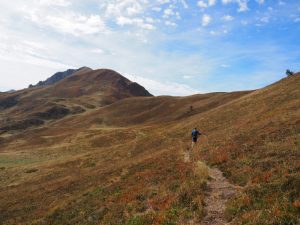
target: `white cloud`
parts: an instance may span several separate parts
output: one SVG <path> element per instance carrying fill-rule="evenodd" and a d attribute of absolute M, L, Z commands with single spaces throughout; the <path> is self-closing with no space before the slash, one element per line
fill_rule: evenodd
<path fill-rule="evenodd" d="M 206 14 L 205 13 L 202 17 L 202 26 L 206 26 L 210 24 L 208 23 L 210 23 L 212 19 L 210 15 Z"/>
<path fill-rule="evenodd" d="M 149 20 L 149 15 L 146 20 L 144 14 L 148 9 L 152 9 L 154 11 L 159 12 L 163 9 L 158 5 L 168 3 L 168 1 L 160 1 L 155 5 L 151 4 L 146 0 L 112 0 L 102 4 L 102 8 L 104 9 L 105 19 L 114 21 L 118 25 L 122 26 L 127 25 L 131 25 L 135 28 L 138 28 L 144 30 L 154 30 L 157 28 Z"/>
<path fill-rule="evenodd" d="M 5 65 L 5 74 L 12 74 L 6 72 L 13 64 L 18 65 L 18 69 L 14 70 L 15 78 L 19 74 L 24 74 L 21 70 L 26 70 L 26 75 L 23 80 L 17 78 L 18 82 L 9 81 L 0 84 L 6 89 L 13 88 L 19 88 L 27 86 L 31 83 L 35 83 L 46 78 L 55 72 L 64 70 L 75 67 L 88 66 L 92 68 L 110 68 L 119 71 L 123 74 L 138 74 L 144 81 L 143 85 L 154 94 L 187 95 L 198 91 L 186 84 L 181 84 L 182 74 L 194 74 L 198 71 L 202 71 L 204 76 L 208 75 L 212 64 L 204 57 L 200 57 L 199 54 L 191 56 L 180 53 L 170 53 L 162 49 L 159 50 L 148 47 L 144 48 L 141 44 L 134 40 L 132 36 L 126 35 L 125 31 L 111 32 L 106 35 L 86 37 L 82 35 L 64 39 L 62 35 L 57 39 L 47 33 L 42 32 L 40 36 L 35 32 L 29 32 L 20 36 L 18 34 L 14 40 L 11 35 L 0 27 L 0 32 L 7 35 L 7 40 L 0 39 L 0 46 L 5 43 L 9 42 L 18 44 L 23 38 L 28 43 L 21 46 L 8 45 L 5 52 L 0 51 L 0 65 Z M 74 45 L 74 41 L 83 43 L 87 41 L 88 45 Z M 143 33 L 135 32 L 142 38 Z M 196 80 L 202 80 L 200 74 Z M 132 79 L 140 84 L 140 80 Z M 177 67 L 179 61 L 180 63 L 180 68 Z M 0 74 L 0 80 L 4 79 Z M 98 57 L 94 54 L 101 54 Z M 8 55 L 9 51 L 9 59 L 7 59 Z M 70 58 L 70 51 L 72 55 Z M 168 80 L 168 82 L 163 81 Z"/>
<path fill-rule="evenodd" d="M 229 15 L 224 15 L 222 18 L 223 21 L 231 21 L 235 18 L 233 16 Z"/>
<path fill-rule="evenodd" d="M 151 23 L 151 24 L 156 22 L 156 20 L 151 17 L 146 17 L 145 20 L 147 23 Z"/>
<path fill-rule="evenodd" d="M 45 17 L 44 21 L 41 17 L 40 19 L 44 24 L 49 26 L 58 31 L 64 33 L 69 33 L 75 35 L 90 34 L 94 34 L 106 32 L 108 28 L 106 26 L 104 22 L 100 16 L 98 15 L 92 15 L 86 16 L 82 15 L 70 14 L 62 17 L 58 17 L 52 16 Z"/>
<path fill-rule="evenodd" d="M 0 87 L 0 91 L 5 91 L 13 89 L 17 90 L 25 88 L 30 84 L 35 84 L 39 81 L 45 79 L 56 72 L 64 70 L 66 68 L 73 68 L 66 65 L 56 64 L 44 61 L 33 61 L 29 58 L 24 61 L 21 59 L 16 60 L 15 58 L 9 59 L 3 59 L 0 55 L 0 66 L 3 71 L 5 71 L 5 75 L 0 75 L 1 82 Z"/>
<path fill-rule="evenodd" d="M 245 20 L 242 20 L 241 23 L 244 27 L 245 26 L 249 24 L 249 22 Z"/>
<path fill-rule="evenodd" d="M 164 18 L 168 18 L 173 15 L 175 15 L 175 13 L 172 8 L 168 8 L 164 10 L 163 18 L 164 16 Z"/>
<path fill-rule="evenodd" d="M 238 7 L 238 12 L 244 12 L 249 10 L 248 5 L 248 1 L 250 0 L 222 0 L 222 3 L 226 5 L 227 4 L 234 3 L 238 4 L 239 8 Z M 259 0 L 257 1 L 261 1 L 263 0 Z"/>
<path fill-rule="evenodd" d="M 186 0 L 181 0 L 181 2 L 183 6 L 185 9 L 189 8 L 188 4 L 187 4 Z"/>
<path fill-rule="evenodd" d="M 222 0 L 223 5 L 224 4 L 228 4 L 234 2 L 234 0 Z"/>
<path fill-rule="evenodd" d="M 62 33 L 71 34 L 77 36 L 82 35 L 86 35 L 104 33 L 108 32 L 108 28 L 107 28 L 103 19 L 98 15 L 89 15 L 87 16 L 79 14 L 71 13 L 67 13 L 58 15 L 54 15 L 48 14 L 49 15 L 44 15 L 43 11 L 39 11 L 35 9 L 31 10 L 25 7 L 23 10 L 26 16 L 26 18 L 39 25 L 42 26 L 50 27 L 57 32 Z"/>
<path fill-rule="evenodd" d="M 164 4 L 170 3 L 170 0 L 157 0 L 158 3 L 163 5 Z"/>
<path fill-rule="evenodd" d="M 208 0 L 208 5 L 210 6 L 214 6 L 216 4 L 216 0 Z"/>
<path fill-rule="evenodd" d="M 208 6 L 209 5 L 205 2 L 201 0 L 202 1 L 198 1 L 197 5 L 201 8 L 207 8 Z"/>
<path fill-rule="evenodd" d="M 247 11 L 249 10 L 248 5 L 248 0 L 237 0 L 237 2 L 239 6 L 238 12 L 242 12 Z"/>
<path fill-rule="evenodd" d="M 155 95 L 168 95 L 181 96 L 185 96 L 195 94 L 200 92 L 196 90 L 185 84 L 173 82 L 162 82 L 157 80 L 146 78 L 139 76 L 125 74 L 125 76 L 129 79 L 138 83 L 143 86 L 151 93 Z"/>
<path fill-rule="evenodd" d="M 39 0 L 39 4 L 46 6 L 57 6 L 66 7 L 71 5 L 72 3 L 68 0 Z"/>
<path fill-rule="evenodd" d="M 0 77 L 2 89 L 0 90 L 17 89 L 26 88 L 30 84 L 36 83 L 40 80 L 43 80 L 55 72 L 69 68 L 74 68 L 71 61 L 70 65 L 65 59 L 60 58 L 62 54 L 57 49 L 65 53 L 72 54 L 72 59 L 74 54 L 76 47 L 73 46 L 73 50 L 67 48 L 66 43 L 62 44 L 61 38 L 55 46 L 50 42 L 48 36 L 42 34 L 38 35 L 34 32 L 23 33 L 19 31 L 13 31 L 13 29 L 7 29 L 7 27 L 0 27 L 0 33 L 4 35 L 0 35 L 0 66 L 4 72 Z"/>
<path fill-rule="evenodd" d="M 106 52 L 102 49 L 98 48 L 96 49 L 92 49 L 91 51 L 92 53 L 101 54 L 101 55 L 105 53 Z"/>
<path fill-rule="evenodd" d="M 165 25 L 175 27 L 178 25 L 174 22 L 170 21 L 166 20 L 168 21 L 165 21 Z"/>
<path fill-rule="evenodd" d="M 202 0 L 198 1 L 197 5 L 201 8 L 208 8 L 206 7 L 214 6 L 215 5 L 217 1 L 215 0 Z"/>
<path fill-rule="evenodd" d="M 215 36 L 220 36 L 228 33 L 229 31 L 226 29 L 222 29 L 224 30 L 220 30 L 218 31 L 212 30 L 208 33 L 210 33 L 210 35 Z"/>
<path fill-rule="evenodd" d="M 132 16 L 133 15 L 139 14 L 141 12 L 142 8 L 135 6 L 131 7 L 129 7 L 125 10 L 127 10 L 128 15 Z"/>
<path fill-rule="evenodd" d="M 158 12 L 162 11 L 162 8 L 160 7 L 153 7 L 152 10 L 156 12 Z"/>
<path fill-rule="evenodd" d="M 146 22 L 142 19 L 138 18 L 130 18 L 121 16 L 117 18 L 116 23 L 121 26 L 128 25 L 135 25 L 146 30 L 155 30 L 156 28 L 155 26 L 149 23 L 144 23 Z"/>
<path fill-rule="evenodd" d="M 268 23 L 270 19 L 270 18 L 266 16 L 261 18 L 260 17 L 260 21 L 264 23 Z"/>
<path fill-rule="evenodd" d="M 184 4 L 182 0 L 87 0 L 84 8 L 78 0 L 60 1 L 45 1 L 41 5 L 39 0 L 15 1 L 1 1 L 0 28 L 0 62 L 1 68 L 5 68 L 0 78 L 2 86 L 13 88 L 24 86 L 44 78 L 59 70 L 64 70 L 70 67 L 88 66 L 94 68 L 111 68 L 125 73 L 136 74 L 145 79 L 153 86 L 162 83 L 163 85 L 151 91 L 155 94 L 171 94 L 188 93 L 195 89 L 219 90 L 223 88 L 242 89 L 239 85 L 232 87 L 226 81 L 220 89 L 218 82 L 210 83 L 206 80 L 213 80 L 214 76 L 221 67 L 227 68 L 225 62 L 229 58 L 234 68 L 239 66 L 240 58 L 246 54 L 235 47 L 241 43 L 233 42 L 223 43 L 221 39 L 227 32 L 239 32 L 239 28 L 243 27 L 241 23 L 254 25 L 261 18 L 268 6 L 259 8 L 261 17 L 229 13 L 237 21 L 230 26 L 212 26 L 217 18 L 207 11 L 207 18 L 202 21 L 198 19 L 198 24 L 193 23 L 199 16 L 190 5 L 190 11 L 184 10 Z M 219 3 L 230 4 L 241 11 L 248 9 L 250 1 L 240 0 L 225 0 L 215 1 L 201 0 L 209 7 Z M 268 57 L 277 62 L 272 64 L 278 71 L 278 65 L 290 65 L 291 61 L 278 59 L 280 57 Z M 297 21 L 297 17 L 288 17 L 293 14 L 297 15 L 297 7 L 290 12 L 281 12 L 280 16 L 290 18 L 289 22 Z M 201 24 L 208 27 L 208 31 L 212 29 L 211 35 L 219 35 L 219 38 L 213 38 L 203 29 L 194 30 Z M 248 58 L 256 60 L 258 55 L 273 55 L 260 50 Z M 250 49 L 261 49 L 255 45 L 242 45 L 241 49 L 246 51 Z M 164 10 L 170 8 L 174 14 L 167 18 L 163 18 Z M 230 20 L 227 11 L 219 16 L 219 20 Z M 291 57 L 296 58 L 298 50 L 296 44 L 292 44 L 295 48 Z M 278 5 L 273 3 L 274 10 L 272 14 L 272 21 L 278 9 Z M 27 9 L 21 12 L 16 10 L 26 4 Z M 7 74 L 15 78 L 7 82 Z M 284 47 L 275 45 L 273 49 L 281 49 Z M 259 4 L 254 0 L 250 6 Z M 164 26 L 175 26 L 169 30 Z M 8 36 L 6 40 L 1 39 L 4 35 Z M 222 55 L 217 53 L 222 47 Z M 180 43 L 180 47 L 174 46 L 175 43 Z M 185 0 L 186 4 L 193 1 Z M 12 38 L 11 32 L 17 37 Z M 183 21 L 177 21 L 181 16 Z M 274 70 L 268 63 L 268 68 Z M 28 19 L 24 20 L 24 13 Z M 192 51 L 190 46 L 196 47 Z M 90 5 L 96 8 L 90 9 Z M 188 76 L 194 76 L 191 80 Z M 231 48 L 225 47 L 230 44 Z M 102 5 L 100 10 L 98 4 Z M 20 74 L 26 78 L 22 79 Z M 145 87 L 149 89 L 146 82 Z M 285 1 L 287 5 L 290 1 Z M 290 52 L 285 55 L 290 56 Z"/>
<path fill-rule="evenodd" d="M 172 18 L 177 19 L 181 19 L 180 13 L 174 9 L 178 8 L 178 4 L 182 4 L 186 9 L 188 6 L 186 0 L 175 0 L 177 1 L 169 0 L 158 0 L 154 1 L 144 0 L 108 0 L 100 5 L 102 10 L 103 10 L 106 20 L 115 22 L 118 26 L 130 25 L 129 29 L 130 28 L 137 30 L 136 28 L 143 30 L 155 30 L 156 26 L 153 24 L 161 22 L 171 25 L 168 21 Z M 160 14 L 165 21 L 154 20 L 152 17 L 154 16 L 149 13 L 153 12 L 153 11 Z M 155 16 L 158 17 L 158 15 Z"/>
<path fill-rule="evenodd" d="M 117 0 L 115 1 L 109 1 L 106 5 L 102 6 L 105 8 L 105 13 L 106 17 L 115 18 L 113 17 L 128 16 L 132 16 L 137 15 L 143 13 L 146 8 L 147 4 L 148 3 L 142 0 L 124 0 L 126 1 Z"/>
<path fill-rule="evenodd" d="M 265 0 L 256 0 L 256 2 L 258 2 L 260 4 L 264 4 Z"/>
<path fill-rule="evenodd" d="M 168 5 L 170 6 L 164 10 L 163 13 L 162 17 L 167 20 L 168 20 L 172 17 L 177 19 L 181 19 L 181 16 L 179 12 L 178 11 L 174 11 L 175 6 L 171 4 L 172 5 Z"/>
<path fill-rule="evenodd" d="M 229 68 L 232 67 L 228 64 L 222 64 L 221 67 L 225 68 Z"/>

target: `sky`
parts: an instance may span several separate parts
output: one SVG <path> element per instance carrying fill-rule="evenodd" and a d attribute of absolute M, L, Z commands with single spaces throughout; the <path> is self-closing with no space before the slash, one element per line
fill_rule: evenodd
<path fill-rule="evenodd" d="M 270 84 L 285 76 L 285 70 L 300 71 L 300 0 L 294 0 L 102 0 L 0 0 L 0 91 L 21 89 L 45 79 L 59 71 L 86 66 L 96 69 L 107 68 L 115 70 L 131 80 L 142 85 L 154 95 L 172 95 L 181 96 L 199 93 L 256 89 Z"/>

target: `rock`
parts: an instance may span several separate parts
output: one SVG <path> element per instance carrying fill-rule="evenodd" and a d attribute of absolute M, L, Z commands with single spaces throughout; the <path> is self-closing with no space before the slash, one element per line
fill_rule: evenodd
<path fill-rule="evenodd" d="M 48 80 L 38 82 L 38 84 L 34 86 L 38 86 L 51 85 L 60 81 L 65 78 L 70 76 L 80 71 L 88 71 L 93 70 L 87 67 L 81 67 L 83 68 L 75 69 L 69 69 L 63 72 L 59 72 L 54 74 L 54 75 L 47 79 Z M 30 87 L 34 87 L 33 85 Z"/>

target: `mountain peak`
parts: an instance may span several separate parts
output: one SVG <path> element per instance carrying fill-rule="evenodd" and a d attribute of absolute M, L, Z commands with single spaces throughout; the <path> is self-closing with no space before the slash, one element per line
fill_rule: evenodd
<path fill-rule="evenodd" d="M 73 73 L 72 76 L 67 77 L 60 82 L 54 85 L 56 90 L 61 90 L 62 95 L 59 97 L 77 97 L 80 95 L 89 95 L 97 93 L 99 94 L 102 93 L 102 96 L 111 96 L 114 100 L 121 99 L 126 97 L 143 96 L 152 96 L 145 88 L 138 84 L 129 80 L 116 71 L 109 69 L 105 69 L 89 70 L 83 69 Z"/>
<path fill-rule="evenodd" d="M 82 67 L 78 69 L 69 69 L 65 71 L 61 72 L 58 72 L 53 75 L 44 81 L 40 81 L 35 85 L 30 85 L 29 87 L 43 86 L 47 85 L 51 85 L 56 83 L 67 77 L 68 77 L 79 72 L 85 72 L 92 71 L 92 69 L 88 67 Z"/>

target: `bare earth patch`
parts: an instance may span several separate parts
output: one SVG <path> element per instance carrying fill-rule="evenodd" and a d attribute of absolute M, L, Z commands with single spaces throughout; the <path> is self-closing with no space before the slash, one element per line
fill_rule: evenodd
<path fill-rule="evenodd" d="M 226 201 L 233 197 L 235 194 L 237 189 L 234 185 L 230 184 L 228 180 L 224 177 L 221 171 L 216 168 L 209 168 L 209 175 L 211 179 L 208 183 L 208 188 L 205 199 L 206 211 L 207 214 L 200 225 L 221 225 L 230 224 L 226 221 L 225 214 L 225 205 Z"/>

